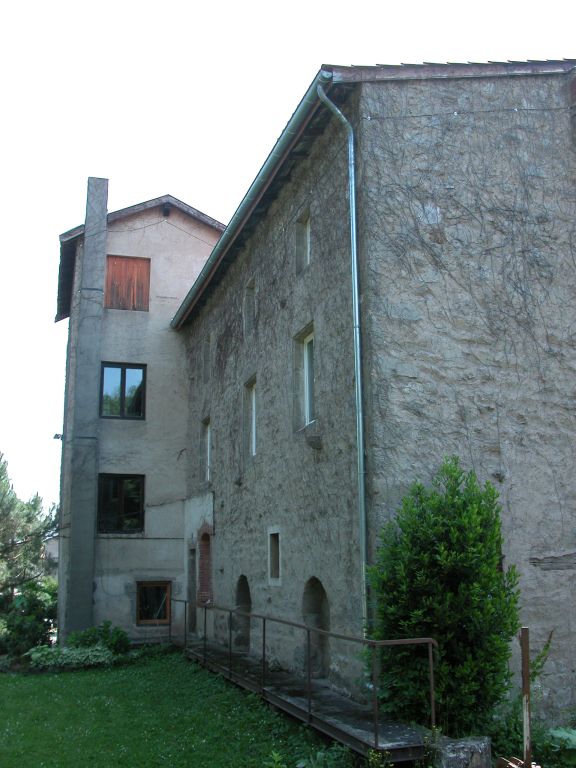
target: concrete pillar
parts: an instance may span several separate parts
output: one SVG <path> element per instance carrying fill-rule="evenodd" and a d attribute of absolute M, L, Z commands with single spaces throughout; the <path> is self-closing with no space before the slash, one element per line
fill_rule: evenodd
<path fill-rule="evenodd" d="M 83 255 L 75 269 L 80 269 L 77 329 L 77 338 L 71 342 L 75 344 L 76 363 L 74 372 L 72 434 L 66 435 L 71 450 L 69 559 L 68 590 L 63 631 L 65 636 L 71 631 L 86 629 L 93 624 L 93 593 L 94 557 L 98 491 L 99 427 L 99 389 L 101 357 L 100 353 L 106 261 L 107 229 L 107 201 L 108 183 L 107 179 L 89 178 L 83 248 L 77 251 Z"/>

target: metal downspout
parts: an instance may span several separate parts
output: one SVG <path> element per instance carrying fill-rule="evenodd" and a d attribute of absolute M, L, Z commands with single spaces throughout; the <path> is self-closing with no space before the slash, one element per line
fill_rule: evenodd
<path fill-rule="evenodd" d="M 367 530 L 365 488 L 365 466 L 364 459 L 365 447 L 362 386 L 359 279 L 356 221 L 356 191 L 354 134 L 352 125 L 334 103 L 329 100 L 321 84 L 317 84 L 318 97 L 336 116 L 346 129 L 348 137 L 348 158 L 349 204 L 351 252 L 352 294 L 354 346 L 355 388 L 357 449 L 357 480 L 361 573 L 361 586 L 363 630 L 365 636 L 368 628 L 368 614 L 366 573 L 367 565 Z M 330 80 L 330 74 L 325 79 Z"/>

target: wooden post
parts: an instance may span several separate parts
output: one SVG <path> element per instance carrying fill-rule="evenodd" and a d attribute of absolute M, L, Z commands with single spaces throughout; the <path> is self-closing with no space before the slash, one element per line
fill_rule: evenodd
<path fill-rule="evenodd" d="M 530 666 L 529 643 L 529 631 L 528 627 L 522 627 L 520 641 L 521 646 L 522 668 L 522 692 L 523 714 L 523 755 L 525 768 L 531 768 L 532 764 L 531 734 L 530 713 Z"/>

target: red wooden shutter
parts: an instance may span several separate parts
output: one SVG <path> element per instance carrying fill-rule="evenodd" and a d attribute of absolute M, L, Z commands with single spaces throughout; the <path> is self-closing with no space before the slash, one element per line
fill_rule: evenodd
<path fill-rule="evenodd" d="M 150 260 L 143 258 L 112 256 L 107 256 L 107 267 L 105 293 L 105 307 L 116 309 L 148 311 L 149 307 Z"/>

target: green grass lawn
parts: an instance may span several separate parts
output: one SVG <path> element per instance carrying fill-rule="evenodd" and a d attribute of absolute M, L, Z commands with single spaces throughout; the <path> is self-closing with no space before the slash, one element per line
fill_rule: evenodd
<path fill-rule="evenodd" d="M 209 768 L 263 767 L 274 750 L 280 752 L 290 768 L 300 759 L 316 752 L 322 746 L 312 733 L 272 711 L 258 700 L 174 653 L 107 670 L 91 670 L 33 675 L 0 674 L 0 768 L 109 768 L 119 766 L 144 768 L 150 766 Z"/>

